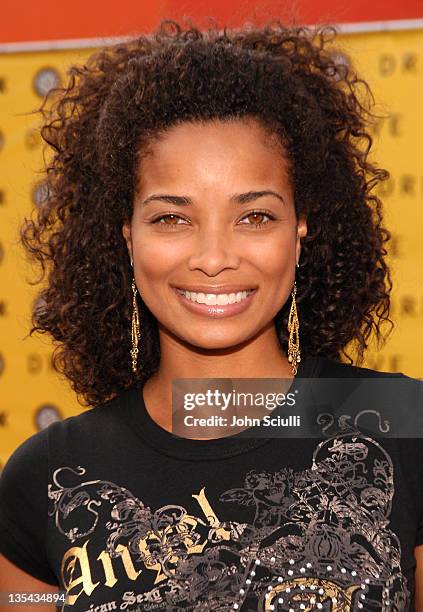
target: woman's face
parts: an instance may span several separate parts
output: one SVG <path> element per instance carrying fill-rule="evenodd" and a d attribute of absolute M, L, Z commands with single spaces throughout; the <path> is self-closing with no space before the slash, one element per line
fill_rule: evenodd
<path fill-rule="evenodd" d="M 150 154 L 141 161 L 138 175 L 139 185 L 134 200 L 134 210 L 131 222 L 123 226 L 123 234 L 133 258 L 136 284 L 143 300 L 158 321 L 160 333 L 169 334 L 184 342 L 203 349 L 223 349 L 233 347 L 252 338 L 272 325 L 274 317 L 289 297 L 295 277 L 295 267 L 300 255 L 300 240 L 307 232 L 305 219 L 296 220 L 292 186 L 288 177 L 287 162 L 272 136 L 253 120 L 238 120 L 223 122 L 215 120 L 203 124 L 186 122 L 170 129 L 152 145 Z M 190 290 L 191 300 L 179 293 L 177 289 Z M 249 294 L 235 295 L 244 290 L 255 290 Z M 216 305 L 214 294 L 218 293 Z"/>

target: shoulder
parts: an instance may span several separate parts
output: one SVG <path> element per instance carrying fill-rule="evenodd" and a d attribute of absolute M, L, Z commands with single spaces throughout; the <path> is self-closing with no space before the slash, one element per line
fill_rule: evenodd
<path fill-rule="evenodd" d="M 336 361 L 325 357 L 318 357 L 319 366 L 316 380 L 321 381 L 321 387 L 325 386 L 327 380 L 332 379 L 331 386 L 338 389 L 343 389 L 347 392 L 359 388 L 374 401 L 376 397 L 383 400 L 386 404 L 400 408 L 404 415 L 407 407 L 415 413 L 417 408 L 423 409 L 423 380 L 409 376 L 401 372 L 392 372 L 373 369 Z"/>
<path fill-rule="evenodd" d="M 419 384 L 423 384 L 423 380 L 411 377 L 401 372 L 393 372 L 378 370 L 337 361 L 326 357 L 318 356 L 317 359 L 319 363 L 319 375 L 322 377 L 343 377 L 347 378 L 351 377 L 366 378 L 396 378 L 405 379 Z"/>
<path fill-rule="evenodd" d="M 370 431 L 385 438 L 403 439 L 402 445 L 413 442 L 421 456 L 423 448 L 423 380 L 409 376 L 401 372 L 389 372 L 337 362 L 333 360 L 321 357 L 319 371 L 314 383 L 315 395 L 320 402 L 326 401 L 331 405 L 338 416 L 344 411 L 350 422 L 359 423 L 362 428 L 370 427 Z"/>
<path fill-rule="evenodd" d="M 47 454 L 47 433 L 45 429 L 32 435 L 23 441 L 12 453 L 6 462 L 1 474 L 1 478 L 0 485 L 4 483 L 7 478 L 14 478 L 15 474 L 22 472 L 28 475 L 45 465 Z"/>
<path fill-rule="evenodd" d="M 124 389 L 113 398 L 97 406 L 85 408 L 80 414 L 68 417 L 50 424 L 45 431 L 49 446 L 53 444 L 60 445 L 60 441 L 81 439 L 94 440 L 95 436 L 102 434 L 103 437 L 114 432 L 119 425 L 124 419 L 127 408 L 127 390 Z"/>
<path fill-rule="evenodd" d="M 104 448 L 104 442 L 113 436 L 119 428 L 119 424 L 124 421 L 124 415 L 127 406 L 125 389 L 114 398 L 94 407 L 85 409 L 82 413 L 52 423 L 42 430 L 32 435 L 22 442 L 12 453 L 6 463 L 1 474 L 4 480 L 9 478 L 13 480 L 20 474 L 47 473 L 50 460 L 64 455 L 71 450 L 73 454 L 77 450 Z"/>

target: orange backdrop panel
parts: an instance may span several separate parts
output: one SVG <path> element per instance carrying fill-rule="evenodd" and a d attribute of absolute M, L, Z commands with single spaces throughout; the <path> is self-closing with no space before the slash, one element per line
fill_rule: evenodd
<path fill-rule="evenodd" d="M 71 39 L 114 36 L 121 36 L 154 27 L 159 18 L 187 15 L 197 19 L 207 18 L 210 14 L 222 25 L 226 23 L 233 26 L 239 25 L 245 20 L 250 20 L 254 10 L 259 18 L 280 16 L 284 17 L 295 16 L 297 20 L 305 23 L 330 22 L 339 23 L 423 18 L 423 0 L 409 0 L 402 2 L 395 0 L 356 0 L 352 2 L 335 2 L 331 0 L 290 0 L 289 2 L 280 0 L 231 0 L 158 0 L 152 1 L 126 0 L 122 2 L 92 2 L 85 0 L 74 0 L 68 4 L 58 3 L 57 0 L 29 1 L 2 0 L 2 17 L 0 21 L 0 42 L 30 41 Z"/>

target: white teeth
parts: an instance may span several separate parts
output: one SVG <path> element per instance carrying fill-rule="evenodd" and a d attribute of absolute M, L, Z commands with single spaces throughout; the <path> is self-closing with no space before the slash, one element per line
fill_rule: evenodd
<path fill-rule="evenodd" d="M 241 291 L 236 293 L 224 294 L 208 294 L 191 292 L 178 289 L 178 292 L 184 295 L 188 299 L 195 302 L 204 304 L 209 305 L 225 305 L 230 304 L 237 303 L 245 299 L 250 294 L 252 290 L 245 291 Z"/>

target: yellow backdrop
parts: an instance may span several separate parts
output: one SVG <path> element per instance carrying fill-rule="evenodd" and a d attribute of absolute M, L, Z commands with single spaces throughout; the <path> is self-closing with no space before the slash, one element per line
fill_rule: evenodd
<path fill-rule="evenodd" d="M 28 337 L 31 305 L 37 290 L 25 281 L 33 276 L 25 263 L 22 250 L 18 243 L 18 227 L 43 192 L 38 185 L 42 177 L 41 139 L 37 132 L 38 116 L 27 114 L 41 103 L 43 92 L 65 77 L 66 68 L 70 63 L 81 62 L 94 50 L 75 50 L 6 54 L 0 56 L 0 425 L 0 470 L 11 453 L 23 440 L 54 420 L 77 414 L 85 410 L 77 401 L 66 380 L 61 380 L 51 365 L 52 344 L 46 336 Z M 385 223 L 393 234 L 389 255 L 394 283 L 391 317 L 397 326 L 384 349 L 378 352 L 374 347 L 368 353 L 365 366 L 387 371 L 401 371 L 411 376 L 422 377 L 423 365 L 419 344 L 423 341 L 423 257 L 422 240 L 423 214 L 423 170 L 421 166 L 423 134 L 423 122 L 420 115 L 423 104 L 423 30 L 380 32 L 339 36 L 339 43 L 372 86 L 381 114 L 386 116 L 375 129 L 376 142 L 373 157 L 382 166 L 390 170 L 391 178 L 380 191 L 385 204 Z"/>

